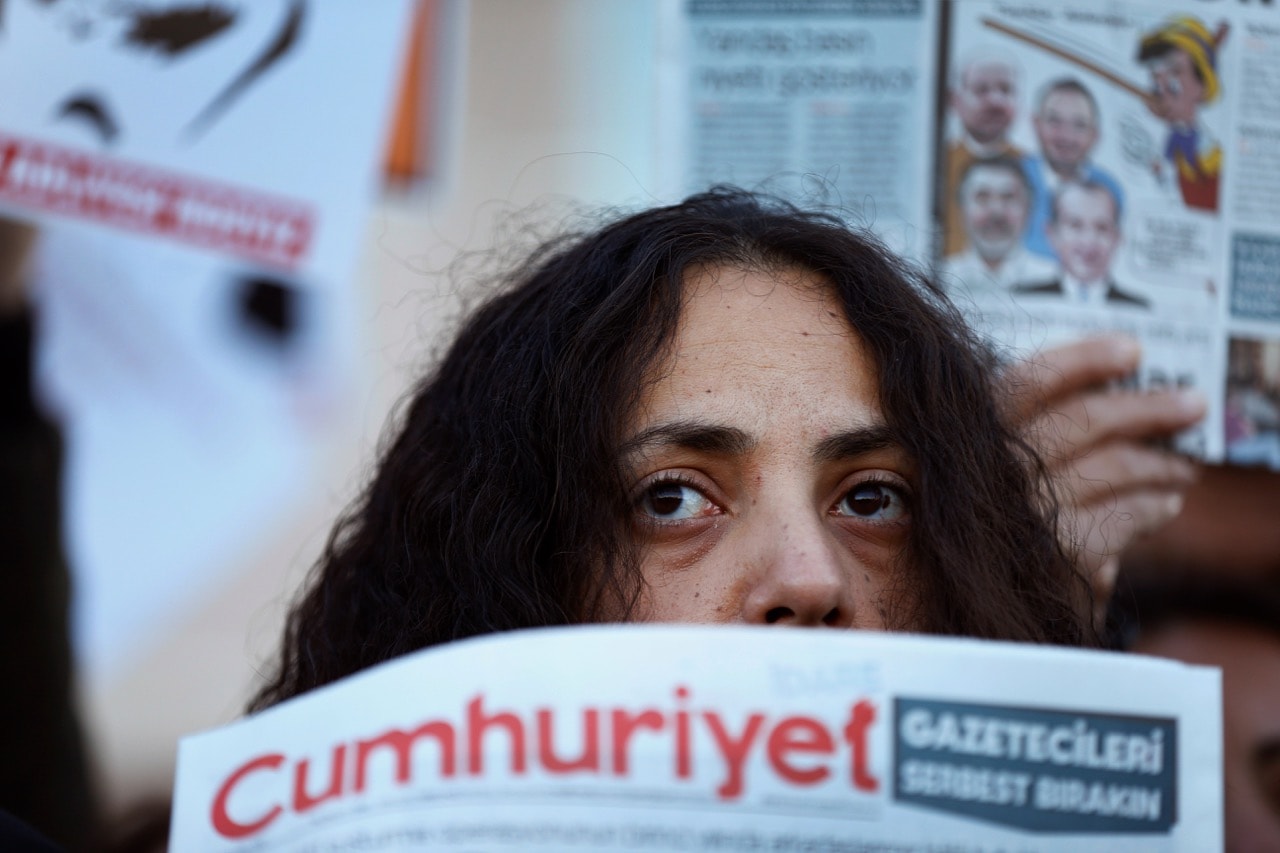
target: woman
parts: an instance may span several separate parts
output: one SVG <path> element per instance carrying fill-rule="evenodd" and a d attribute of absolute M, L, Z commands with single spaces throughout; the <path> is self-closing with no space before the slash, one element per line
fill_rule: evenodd
<path fill-rule="evenodd" d="M 440 365 L 415 392 L 368 488 L 336 529 L 307 591 L 290 615 L 277 672 L 253 703 L 258 709 L 414 649 L 487 632 L 580 622 L 632 620 L 749 622 L 899 629 L 1075 645 L 1089 641 L 1088 585 L 1059 544 L 1036 457 L 1000 416 L 991 387 L 991 359 L 936 289 L 871 241 L 833 219 L 726 189 L 622 219 L 595 233 L 546 245 L 517 273 L 510 287 L 471 316 Z"/>

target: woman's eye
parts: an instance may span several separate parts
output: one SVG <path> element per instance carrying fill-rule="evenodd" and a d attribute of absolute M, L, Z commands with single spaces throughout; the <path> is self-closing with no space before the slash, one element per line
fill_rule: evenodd
<path fill-rule="evenodd" d="M 680 520 L 713 514 L 716 506 L 696 488 L 684 483 L 672 481 L 656 482 L 647 488 L 639 498 L 639 510 L 653 518 L 663 520 Z"/>
<path fill-rule="evenodd" d="M 903 493 L 898 489 L 887 484 L 875 482 L 864 482 L 855 486 L 843 496 L 835 508 L 836 514 L 845 516 L 887 521 L 899 520 L 907 514 L 907 505 Z"/>

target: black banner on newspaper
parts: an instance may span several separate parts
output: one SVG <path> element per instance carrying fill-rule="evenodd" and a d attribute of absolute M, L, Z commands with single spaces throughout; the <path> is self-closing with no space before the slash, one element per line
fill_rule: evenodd
<path fill-rule="evenodd" d="M 903 697 L 895 700 L 894 798 L 898 801 L 1032 831 L 1062 833 L 1133 833 L 1168 834 L 1177 820 L 1177 722 L 1170 718 L 1145 718 L 1053 710 L 944 702 Z"/>

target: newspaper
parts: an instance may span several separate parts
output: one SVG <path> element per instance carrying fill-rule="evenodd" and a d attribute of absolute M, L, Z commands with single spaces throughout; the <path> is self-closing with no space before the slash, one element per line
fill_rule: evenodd
<path fill-rule="evenodd" d="M 948 3 L 919 0 L 668 0 L 659 8 L 658 169 L 664 195 L 672 197 L 726 182 L 841 209 L 852 224 L 870 226 L 893 250 L 931 262 L 953 297 L 993 342 L 1014 356 L 1097 332 L 1122 332 L 1142 340 L 1146 357 L 1131 387 L 1197 387 L 1210 401 L 1205 421 L 1178 439 L 1178 449 L 1211 460 L 1280 467 L 1280 220 L 1280 108 L 1272 83 L 1280 73 L 1280 8 L 1267 2 L 1159 3 L 1152 0 L 973 0 Z M 998 191 L 1009 175 L 982 174 L 988 206 L 961 205 L 962 180 L 975 160 L 1015 160 L 1025 176 L 1025 211 L 1002 210 Z M 1067 192 L 1070 226 L 1050 228 L 1055 196 L 1066 182 L 1086 185 Z M 976 63 L 986 71 L 983 85 L 961 86 Z M 983 89 L 967 102 L 957 95 Z"/>
<path fill-rule="evenodd" d="M 1222 849 L 1220 671 L 1138 656 L 971 640 L 879 633 L 707 626 L 590 626 L 493 635 L 414 653 L 180 744 L 171 842 L 173 851 L 601 850 L 606 851 L 880 851 L 946 853 L 1115 850 L 1204 852 Z"/>
<path fill-rule="evenodd" d="M 939 272 L 953 294 L 993 339 L 1021 352 L 1103 330 L 1127 333 L 1143 341 L 1145 361 L 1132 381 L 1138 387 L 1196 387 L 1211 403 L 1204 425 L 1181 439 L 1180 448 L 1210 459 L 1280 467 L 1280 287 L 1275 260 L 1280 255 L 1280 104 L 1270 84 L 1280 72 L 1280 10 L 1267 3 L 975 1 L 949 4 L 948 74 L 943 86 L 946 119 L 939 154 Z M 1029 204 L 1019 203 L 1017 182 L 1001 163 L 1010 158 L 1022 167 Z"/>
<path fill-rule="evenodd" d="M 659 180 L 673 199 L 721 182 L 766 191 L 802 202 L 818 201 L 842 209 L 853 224 L 869 227 L 896 250 L 920 259 L 927 258 L 933 116 L 933 100 L 939 3 L 934 0 L 667 0 L 660 8 L 658 79 Z"/>

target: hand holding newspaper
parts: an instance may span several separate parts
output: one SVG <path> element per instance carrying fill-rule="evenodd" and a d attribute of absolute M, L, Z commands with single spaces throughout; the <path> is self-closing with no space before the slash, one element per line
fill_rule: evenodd
<path fill-rule="evenodd" d="M 1222 830 L 1219 676 L 1216 671 L 1140 657 L 949 638 L 871 633 L 708 627 L 608 626 L 507 633 L 439 647 L 398 659 L 216 731 L 190 737 L 180 747 L 172 841 L 173 850 L 821 850 L 825 851 L 1134 850 L 1205 851 L 1220 849 Z"/>

